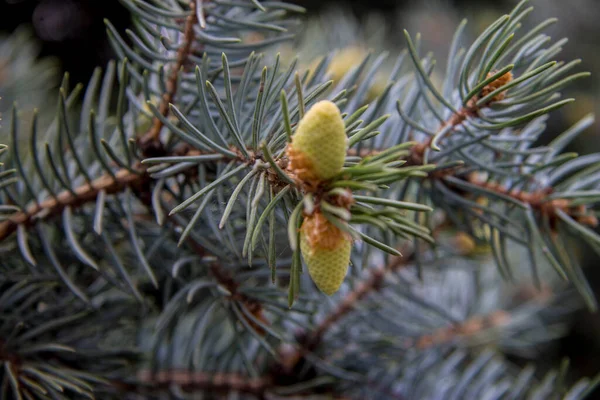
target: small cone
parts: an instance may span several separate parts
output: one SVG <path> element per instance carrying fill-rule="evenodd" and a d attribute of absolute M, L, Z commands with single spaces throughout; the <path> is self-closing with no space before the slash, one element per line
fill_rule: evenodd
<path fill-rule="evenodd" d="M 345 126 L 339 108 L 331 101 L 322 101 L 317 103 L 307 112 L 299 123 L 296 131 L 292 138 L 292 143 L 288 144 L 287 152 L 289 163 L 288 169 L 300 180 L 312 183 L 331 179 L 341 171 L 345 160 L 348 140 L 345 131 Z"/>
<path fill-rule="evenodd" d="M 331 295 L 338 291 L 347 273 L 352 245 L 352 242 L 349 236 L 330 223 L 320 212 L 316 213 L 306 218 L 303 223 L 301 229 L 300 245 L 301 253 L 308 267 L 309 274 L 318 288 L 327 295 Z"/>

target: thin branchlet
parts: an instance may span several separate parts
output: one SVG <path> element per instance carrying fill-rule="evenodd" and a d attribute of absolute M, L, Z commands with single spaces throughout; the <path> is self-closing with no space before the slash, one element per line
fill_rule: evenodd
<path fill-rule="evenodd" d="M 199 371 L 177 370 L 164 370 L 160 371 L 142 370 L 137 373 L 137 378 L 140 383 L 141 388 L 152 389 L 162 388 L 166 389 L 172 385 L 176 385 L 180 386 L 185 390 L 203 390 L 228 393 L 233 391 L 257 395 L 261 395 L 268 389 L 273 387 L 272 376 L 267 376 L 254 378 L 232 373 L 211 373 Z M 114 386 L 121 387 L 120 382 L 116 382 Z"/>
<path fill-rule="evenodd" d="M 176 61 L 171 70 L 166 83 L 166 92 L 162 94 L 159 109 L 162 116 L 166 117 L 170 111 L 170 104 L 174 101 L 178 88 L 178 80 L 180 72 L 187 62 L 192 49 L 192 45 L 195 39 L 194 27 L 198 22 L 195 1 L 189 1 L 189 14 L 186 18 L 184 28 L 183 41 L 177 52 Z M 153 125 L 147 133 L 140 137 L 138 142 L 141 148 L 144 153 L 149 153 L 151 148 L 162 148 L 159 137 L 163 124 L 159 118 L 155 117 L 153 121 Z"/>
<path fill-rule="evenodd" d="M 74 189 L 75 197 L 72 192 L 66 190 L 59 193 L 56 197 L 52 197 L 30 207 L 26 210 L 15 213 L 6 220 L 0 223 L 0 243 L 14 232 L 19 225 L 31 225 L 41 220 L 47 219 L 53 216 L 58 215 L 67 207 L 71 207 L 75 208 L 80 207 L 88 203 L 96 201 L 98 195 L 102 190 L 108 195 L 116 194 L 122 192 L 127 188 L 134 188 L 144 191 L 148 190 L 142 187 L 149 182 L 150 178 L 141 167 L 136 172 L 126 169 L 121 169 L 115 172 L 114 178 L 107 174 L 103 175 L 91 182 L 91 185 L 86 183 Z"/>

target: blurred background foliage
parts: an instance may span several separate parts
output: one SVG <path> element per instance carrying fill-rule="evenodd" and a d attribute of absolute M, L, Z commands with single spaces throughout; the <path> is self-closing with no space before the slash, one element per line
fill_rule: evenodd
<path fill-rule="evenodd" d="M 6 115 L 13 101 L 18 101 L 23 112 L 30 112 L 35 107 L 52 112 L 54 108 L 53 88 L 58 87 L 61 72 L 69 71 L 73 82 L 86 82 L 96 66 L 104 66 L 113 54 L 107 41 L 103 19 L 108 18 L 121 32 L 128 27 L 129 15 L 116 0 L 0 0 L 0 98 L 0 114 Z M 308 9 L 311 21 L 297 45 L 303 60 L 309 60 L 337 49 L 341 51 L 338 63 L 332 67 L 334 73 L 342 74 L 369 50 L 397 53 L 406 46 L 401 29 L 422 33 L 423 47 L 436 53 L 441 63 L 455 28 L 463 17 L 468 17 L 471 38 L 480 32 L 500 15 L 514 7 L 516 0 L 295 0 Z M 566 97 L 575 97 L 577 102 L 552 114 L 544 141 L 562 131 L 590 112 L 600 115 L 600 42 L 600 0 L 536 0 L 536 11 L 526 23 L 534 25 L 550 17 L 559 16 L 559 21 L 547 32 L 555 39 L 566 37 L 570 40 L 559 57 L 564 60 L 582 58 L 583 69 L 593 72 L 591 78 L 578 81 L 567 89 Z M 600 315 L 590 315 L 585 309 L 577 317 L 571 331 L 555 354 L 548 354 L 548 359 L 568 356 L 579 375 L 592 376 L 600 370 Z M 596 124 L 578 139 L 570 150 L 584 154 L 600 150 L 600 125 Z M 600 260 L 590 254 L 587 261 L 587 275 L 598 296 L 600 292 Z M 348 21 L 343 30 L 331 33 L 329 27 L 341 24 Z M 281 48 L 283 56 L 298 52 L 296 48 Z M 7 40 L 19 41 L 19 46 L 3 46 Z"/>
<path fill-rule="evenodd" d="M 515 0 L 293 0 L 309 9 L 309 15 L 323 26 L 335 23 L 336 18 L 353 18 L 362 32 L 350 32 L 344 37 L 336 38 L 337 43 L 328 40 L 327 47 L 312 35 L 312 44 L 323 51 L 332 51 L 331 45 L 346 47 L 351 44 L 367 49 L 397 51 L 405 46 L 401 29 L 422 33 L 424 47 L 436 53 L 439 62 L 445 62 L 442 58 L 455 28 L 463 17 L 468 18 L 471 36 L 480 32 L 500 15 L 510 9 L 516 4 Z M 52 56 L 58 58 L 63 71 L 69 71 L 74 82 L 86 82 L 96 66 L 104 66 L 113 54 L 107 41 L 103 19 L 108 18 L 120 31 L 128 27 L 129 16 L 117 0 L 0 0 L 0 33 L 7 34 L 24 25 L 30 27 L 40 42 L 40 56 Z M 573 124 L 586 114 L 599 111 L 597 98 L 600 91 L 600 55 L 597 38 L 600 33 L 600 7 L 597 0 L 538 0 L 535 13 L 526 22 L 532 26 L 550 17 L 559 16 L 558 21 L 547 33 L 556 39 L 566 37 L 570 40 L 560 56 L 564 61 L 582 57 L 584 68 L 593 73 L 592 78 L 576 82 L 567 94 L 577 98 L 577 104 L 564 109 L 562 113 L 554 113 L 548 135 L 554 134 Z M 594 139 L 600 134 L 600 127 L 596 126 L 581 137 L 579 150 L 591 151 L 599 147 Z M 0 76 L 0 81 L 13 79 L 5 71 Z"/>

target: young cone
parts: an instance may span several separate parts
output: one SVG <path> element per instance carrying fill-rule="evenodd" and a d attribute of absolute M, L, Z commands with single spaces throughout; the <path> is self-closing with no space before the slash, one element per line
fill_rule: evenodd
<path fill-rule="evenodd" d="M 292 138 L 292 143 L 288 144 L 287 153 L 289 160 L 289 170 L 299 179 L 307 183 L 313 184 L 331 179 L 342 170 L 346 154 L 348 141 L 345 131 L 345 126 L 339 108 L 331 101 L 319 101 L 305 115 L 299 123 L 296 131 Z"/>
<path fill-rule="evenodd" d="M 308 267 L 309 274 L 319 289 L 327 295 L 331 295 L 338 291 L 347 273 L 352 245 L 351 237 L 329 222 L 323 214 L 318 211 L 305 218 L 301 227 L 301 238 L 300 245 L 301 253 Z"/>

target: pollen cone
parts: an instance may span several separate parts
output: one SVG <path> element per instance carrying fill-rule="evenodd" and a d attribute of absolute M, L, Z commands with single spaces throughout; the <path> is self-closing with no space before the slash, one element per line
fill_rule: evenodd
<path fill-rule="evenodd" d="M 319 211 L 305 218 L 301 227 L 300 243 L 301 253 L 308 267 L 309 274 L 318 288 L 327 295 L 331 295 L 338 291 L 347 273 L 352 245 L 351 238 L 327 220 Z"/>
<path fill-rule="evenodd" d="M 347 139 L 344 122 L 337 106 L 332 101 L 322 101 L 315 104 L 304 116 L 299 123 L 296 131 L 292 138 L 292 142 L 288 145 L 287 152 L 289 160 L 289 169 L 298 179 L 312 183 L 331 179 L 341 171 L 344 163 L 347 147 Z"/>

